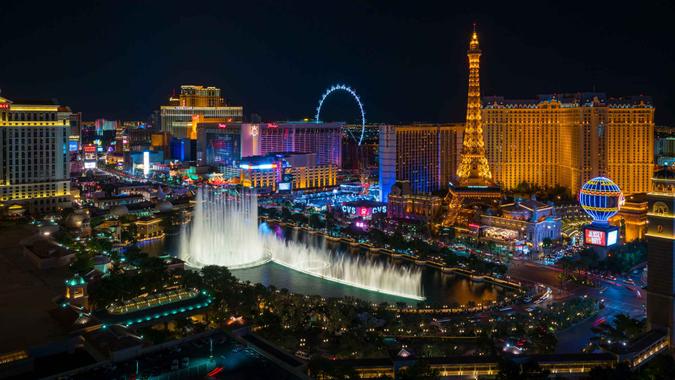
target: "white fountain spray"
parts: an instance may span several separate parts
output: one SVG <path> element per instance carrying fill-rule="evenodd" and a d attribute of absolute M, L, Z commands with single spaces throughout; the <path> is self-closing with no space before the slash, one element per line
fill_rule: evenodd
<path fill-rule="evenodd" d="M 191 228 L 183 231 L 181 238 L 181 257 L 192 265 L 199 267 L 206 265 L 221 265 L 233 269 L 256 266 L 271 260 L 288 268 L 310 275 L 350 286 L 412 299 L 423 300 L 420 269 L 393 265 L 359 256 L 354 256 L 339 252 L 331 252 L 324 247 L 319 247 L 314 244 L 304 244 L 296 239 L 285 241 L 270 233 L 259 231 L 257 223 L 257 199 L 254 193 L 236 194 L 209 189 L 199 189 Z"/>
<path fill-rule="evenodd" d="M 219 265 L 234 269 L 256 266 L 266 262 L 270 259 L 258 234 L 257 198 L 255 194 L 245 192 L 241 193 L 225 190 L 204 189 L 200 188 L 197 193 L 196 201 L 191 225 L 183 229 L 181 236 L 181 257 L 192 265 L 199 267 L 207 265 Z"/>

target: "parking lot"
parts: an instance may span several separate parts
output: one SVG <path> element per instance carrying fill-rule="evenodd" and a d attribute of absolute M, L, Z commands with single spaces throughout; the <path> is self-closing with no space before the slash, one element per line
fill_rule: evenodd
<path fill-rule="evenodd" d="M 163 350 L 147 354 L 134 359 L 78 374 L 72 379 L 82 379 L 103 378 L 116 380 L 131 379 L 156 379 L 160 380 L 216 378 L 269 379 L 275 373 L 275 378 L 283 371 L 272 363 L 258 354 L 255 350 L 236 342 L 222 332 L 217 332 L 210 336 L 197 339 Z"/>

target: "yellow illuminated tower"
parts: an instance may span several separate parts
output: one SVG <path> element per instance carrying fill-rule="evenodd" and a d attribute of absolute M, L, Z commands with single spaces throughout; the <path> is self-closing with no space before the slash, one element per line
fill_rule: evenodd
<path fill-rule="evenodd" d="M 500 188 L 493 182 L 490 168 L 486 157 L 481 118 L 481 100 L 479 71 L 481 51 L 479 47 L 478 37 L 474 23 L 474 27 L 468 51 L 469 72 L 467 110 L 462 149 L 457 171 L 458 184 L 450 184 L 449 190 L 446 200 L 448 204 L 448 210 L 443 222 L 443 226 L 452 226 L 459 225 L 464 226 L 471 225 L 470 221 L 485 208 L 495 206 L 501 197 Z"/>
<path fill-rule="evenodd" d="M 481 52 L 477 34 L 474 23 L 474 28 L 468 51 L 469 72 L 467 110 L 460 164 L 457 170 L 457 177 L 461 186 L 482 185 L 492 185 L 492 177 L 490 169 L 485 153 L 481 115 L 480 68 L 480 60 Z"/>

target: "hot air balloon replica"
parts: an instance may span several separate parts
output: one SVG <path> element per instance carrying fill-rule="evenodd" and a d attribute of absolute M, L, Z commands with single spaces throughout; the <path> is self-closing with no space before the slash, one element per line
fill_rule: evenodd
<path fill-rule="evenodd" d="M 619 227 L 609 224 L 608 220 L 613 216 L 617 214 L 624 202 L 624 196 L 619 186 L 610 179 L 605 177 L 595 177 L 584 184 L 579 193 L 579 203 L 583 209 L 593 220 L 590 224 L 583 227 L 584 239 L 584 244 L 593 247 L 598 254 L 604 257 L 609 249 L 619 243 Z"/>

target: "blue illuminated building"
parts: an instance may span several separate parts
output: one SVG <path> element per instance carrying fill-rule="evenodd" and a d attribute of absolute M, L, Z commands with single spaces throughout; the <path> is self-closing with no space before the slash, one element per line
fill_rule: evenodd
<path fill-rule="evenodd" d="M 177 160 L 182 162 L 187 161 L 196 161 L 196 141 L 188 139 L 182 139 L 172 138 L 170 144 L 171 160 Z"/>

